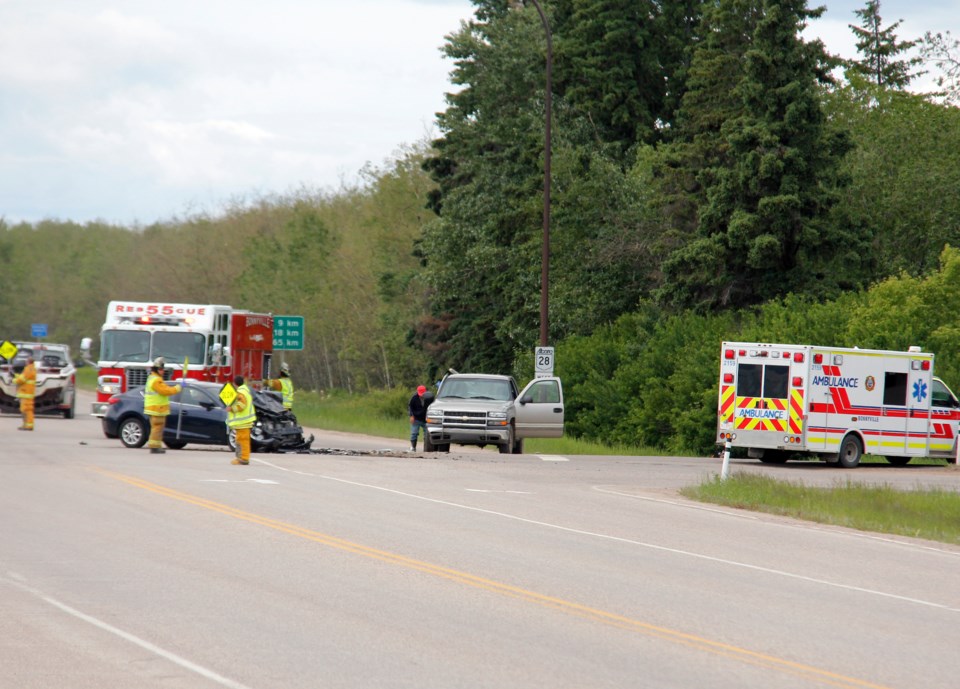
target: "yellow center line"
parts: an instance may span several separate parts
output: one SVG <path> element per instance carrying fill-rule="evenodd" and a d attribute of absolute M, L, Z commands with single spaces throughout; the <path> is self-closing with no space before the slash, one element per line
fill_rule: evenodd
<path fill-rule="evenodd" d="M 811 666 L 664 627 L 647 623 L 614 613 L 485 578 L 465 572 L 367 546 L 222 504 L 134 477 L 94 467 L 99 473 L 150 492 L 337 549 L 414 570 L 477 588 L 533 603 L 562 612 L 617 628 L 640 633 L 758 666 L 798 676 L 831 686 L 864 689 L 889 689 L 889 687 L 842 675 Z"/>

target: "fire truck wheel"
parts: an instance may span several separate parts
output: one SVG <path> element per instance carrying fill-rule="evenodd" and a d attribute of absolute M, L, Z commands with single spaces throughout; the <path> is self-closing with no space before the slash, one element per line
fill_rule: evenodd
<path fill-rule="evenodd" d="M 123 445 L 129 448 L 140 448 L 146 443 L 149 437 L 149 429 L 146 422 L 137 417 L 130 417 L 121 422 L 118 435 Z"/>
<path fill-rule="evenodd" d="M 862 453 L 862 447 L 859 439 L 854 435 L 846 435 L 843 440 L 840 447 L 839 458 L 839 463 L 842 468 L 854 468 L 858 466 Z"/>
<path fill-rule="evenodd" d="M 759 458 L 762 463 L 775 464 L 783 464 L 787 462 L 788 458 L 788 453 L 777 450 L 765 450 L 762 457 Z"/>
<path fill-rule="evenodd" d="M 903 466 L 909 463 L 912 457 L 894 456 L 887 456 L 886 459 L 891 465 L 898 466 Z"/>

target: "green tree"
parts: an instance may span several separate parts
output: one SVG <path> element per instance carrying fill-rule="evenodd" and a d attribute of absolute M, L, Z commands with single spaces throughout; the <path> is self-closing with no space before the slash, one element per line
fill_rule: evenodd
<path fill-rule="evenodd" d="M 850 148 L 849 135 L 828 125 L 820 104 L 822 85 L 829 82 L 830 60 L 819 41 L 805 43 L 798 34 L 808 20 L 820 17 L 823 9 L 807 10 L 805 0 L 763 0 L 743 61 L 743 73 L 734 90 L 741 103 L 738 115 L 724 119 L 719 130 L 725 156 L 694 172 L 703 187 L 704 202 L 698 206 L 696 236 L 673 251 L 664 264 L 664 283 L 659 293 L 662 301 L 675 306 L 708 309 L 754 304 L 793 292 L 812 292 L 827 296 L 862 281 L 861 261 L 864 245 L 848 228 L 834 226 L 829 215 L 844 181 L 838 173 L 840 162 Z M 719 8 L 708 20 L 722 20 L 710 30 L 726 31 Z M 732 13 L 739 29 L 741 15 Z"/>
<path fill-rule="evenodd" d="M 955 105 L 960 104 L 960 40 L 954 39 L 950 31 L 934 33 L 927 31 L 921 44 L 921 56 L 925 63 L 932 66 L 937 70 L 936 83 L 941 90 L 940 94 L 946 102 Z"/>
<path fill-rule="evenodd" d="M 851 70 L 864 76 L 878 86 L 896 89 L 905 89 L 913 78 L 918 75 L 910 71 L 922 62 L 922 58 L 918 56 L 906 59 L 897 59 L 916 45 L 918 41 L 898 41 L 895 31 L 900 25 L 902 20 L 884 28 L 880 14 L 880 0 L 867 0 L 865 7 L 854 11 L 862 23 L 858 26 L 852 24 L 848 25 L 857 38 L 857 50 L 862 56 L 861 60 L 850 61 Z"/>

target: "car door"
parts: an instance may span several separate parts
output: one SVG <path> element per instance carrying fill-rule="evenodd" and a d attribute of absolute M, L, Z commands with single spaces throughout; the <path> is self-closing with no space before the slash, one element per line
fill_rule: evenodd
<path fill-rule="evenodd" d="M 187 383 L 182 391 L 171 398 L 171 412 L 166 421 L 165 438 L 177 439 L 176 433 L 179 423 L 180 433 L 179 440 L 186 442 L 200 443 L 227 444 L 225 420 L 225 411 L 222 405 L 211 397 L 205 390 Z M 182 405 L 182 418 L 180 415 Z"/>
<path fill-rule="evenodd" d="M 555 377 L 545 377 L 532 380 L 521 392 L 515 403 L 515 424 L 518 438 L 541 437 L 561 437 L 563 433 L 564 415 L 563 393 L 560 379 Z"/>

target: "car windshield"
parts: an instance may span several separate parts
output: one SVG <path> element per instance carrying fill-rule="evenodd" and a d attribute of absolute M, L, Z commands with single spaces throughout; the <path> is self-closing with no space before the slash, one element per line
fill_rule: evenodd
<path fill-rule="evenodd" d="M 506 401 L 513 399 L 512 385 L 506 380 L 478 378 L 455 378 L 443 381 L 437 399 L 448 398 L 479 399 Z"/>

